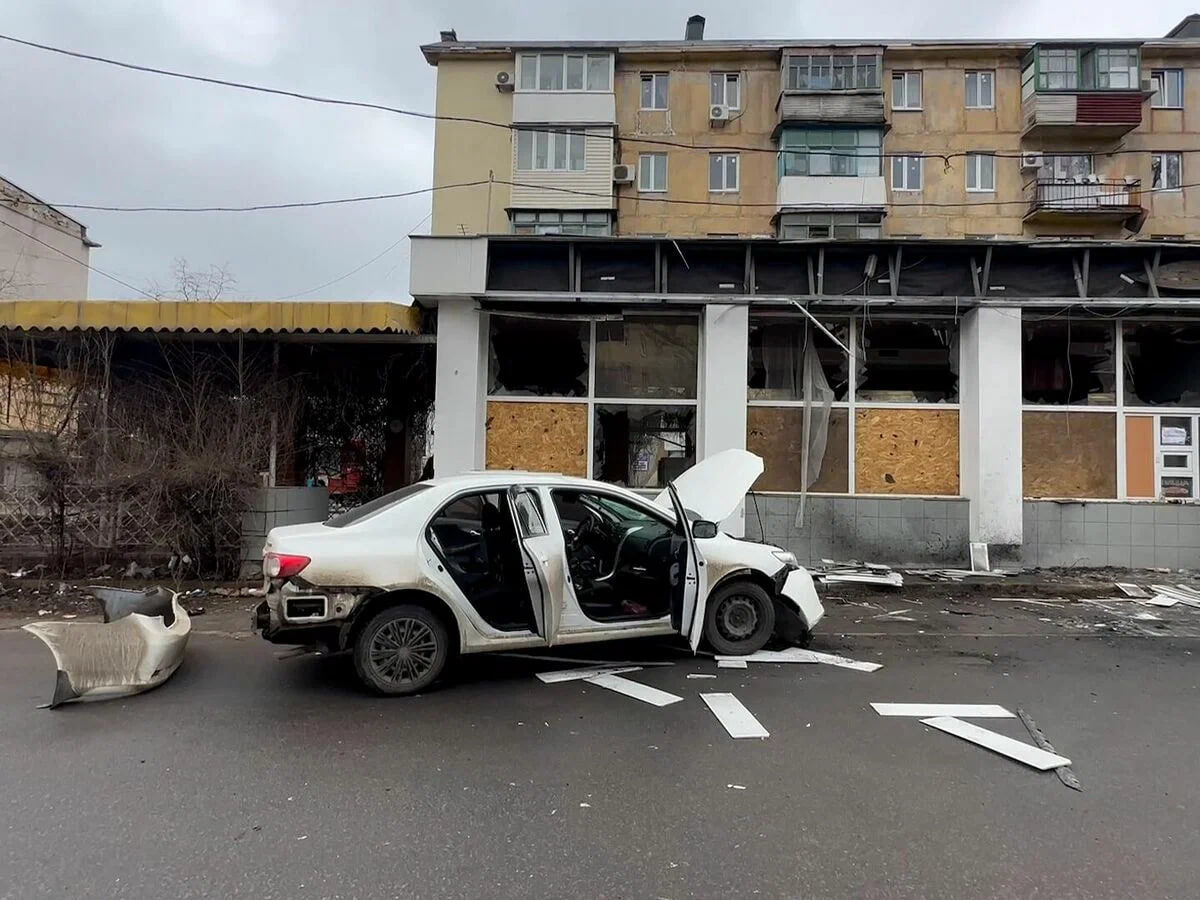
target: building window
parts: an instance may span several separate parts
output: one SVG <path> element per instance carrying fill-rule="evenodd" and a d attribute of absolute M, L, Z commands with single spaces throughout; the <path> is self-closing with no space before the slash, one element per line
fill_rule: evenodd
<path fill-rule="evenodd" d="M 966 156 L 966 188 L 968 192 L 994 192 L 995 188 L 994 167 L 994 155 L 985 153 L 971 153 Z"/>
<path fill-rule="evenodd" d="M 1182 154 L 1178 152 L 1158 152 L 1151 155 L 1152 178 L 1152 187 L 1156 190 L 1169 191 L 1182 190 Z"/>
<path fill-rule="evenodd" d="M 881 87 L 880 76 L 881 67 L 879 54 L 846 54 L 834 56 L 827 54 L 805 55 L 791 55 L 786 60 L 786 84 L 788 90 L 808 90 L 821 91 L 858 89 L 877 90 Z"/>
<path fill-rule="evenodd" d="M 710 158 L 710 192 L 736 192 L 739 188 L 739 177 L 740 159 L 739 154 L 711 153 Z"/>
<path fill-rule="evenodd" d="M 710 104 L 714 106 L 721 105 L 733 110 L 741 109 L 740 98 L 740 73 L 733 73 L 715 72 L 710 74 Z"/>
<path fill-rule="evenodd" d="M 918 70 L 908 72 L 897 72 L 892 75 L 892 110 L 920 110 L 922 106 L 922 74 Z"/>
<path fill-rule="evenodd" d="M 892 191 L 904 191 L 915 192 L 922 190 L 923 161 L 921 157 L 910 156 L 892 157 Z"/>
<path fill-rule="evenodd" d="M 834 175 L 838 176 L 867 177 L 880 175 L 881 133 L 878 129 L 862 129 L 823 127 L 805 129 L 787 128 L 781 132 L 780 176 Z"/>
<path fill-rule="evenodd" d="M 1151 99 L 1152 108 L 1183 108 L 1183 69 L 1164 69 L 1152 71 L 1151 78 L 1153 95 Z"/>
<path fill-rule="evenodd" d="M 669 77 L 668 73 L 646 73 L 641 76 L 641 110 L 668 110 L 668 97 Z"/>
<path fill-rule="evenodd" d="M 1098 48 L 1083 55 L 1082 80 L 1084 88 L 1122 90 L 1135 89 L 1139 87 L 1138 49 L 1134 48 Z"/>
<path fill-rule="evenodd" d="M 665 192 L 667 188 L 667 153 L 646 153 L 639 156 L 638 182 L 638 190 L 642 192 Z"/>
<path fill-rule="evenodd" d="M 978 109 L 993 109 L 995 104 L 994 91 L 994 71 L 987 71 L 969 71 L 965 73 L 965 100 L 967 108 Z"/>
<path fill-rule="evenodd" d="M 517 234 L 550 235 L 558 234 L 600 236 L 612 235 L 612 222 L 611 213 L 607 211 L 598 211 L 514 210 L 511 214 L 512 233 Z"/>
<path fill-rule="evenodd" d="M 1040 181 L 1074 181 L 1093 174 L 1093 157 L 1088 154 L 1056 154 L 1043 156 L 1043 164 L 1038 171 L 1038 177 Z"/>
<path fill-rule="evenodd" d="M 1055 49 L 1039 49 L 1038 54 L 1038 88 L 1045 90 L 1070 90 L 1078 88 L 1078 51 L 1073 48 L 1057 48 Z"/>
<path fill-rule="evenodd" d="M 583 171 L 585 167 L 585 133 L 562 130 L 546 131 L 535 131 L 520 129 L 517 133 L 517 171 Z"/>
<path fill-rule="evenodd" d="M 611 92 L 611 54 L 573 54 L 547 53 L 542 54 L 519 54 L 518 59 L 518 86 L 521 91 L 574 91 Z"/>
<path fill-rule="evenodd" d="M 881 237 L 882 212 L 818 212 L 781 214 L 779 222 L 779 238 L 787 240 L 826 239 L 877 239 Z"/>

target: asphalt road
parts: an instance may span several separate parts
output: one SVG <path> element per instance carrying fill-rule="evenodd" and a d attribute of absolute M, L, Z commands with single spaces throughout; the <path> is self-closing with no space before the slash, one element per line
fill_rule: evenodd
<path fill-rule="evenodd" d="M 380 700 L 359 692 L 344 659 L 275 660 L 272 648 L 257 639 L 195 633 L 182 669 L 160 690 L 125 700 L 40 710 L 53 686 L 53 662 L 42 644 L 23 632 L 0 630 L 0 898 L 70 897 L 670 897 L 1194 897 L 1200 880 L 1200 778 L 1200 638 L 1087 632 L 1042 623 L 1041 628 L 978 628 L 972 618 L 941 615 L 957 628 L 936 636 L 911 623 L 883 636 L 843 615 L 844 636 L 824 636 L 816 646 L 885 664 L 872 674 L 818 665 L 753 665 L 745 671 L 716 669 L 712 661 L 674 654 L 657 644 L 613 647 L 614 654 L 678 662 L 628 676 L 687 698 L 661 709 L 580 682 L 545 686 L 531 674 L 552 664 L 494 658 L 476 659 L 443 689 L 410 700 Z M 1059 751 L 1072 758 L 1084 791 L 907 719 L 881 719 L 866 705 L 871 701 L 990 702 L 1027 709 Z M 771 732 L 769 740 L 728 738 L 697 695 L 714 690 L 735 692 Z M 978 723 L 1028 741 L 1015 718 Z M 1023 615 L 1039 624 L 1041 609 Z"/>

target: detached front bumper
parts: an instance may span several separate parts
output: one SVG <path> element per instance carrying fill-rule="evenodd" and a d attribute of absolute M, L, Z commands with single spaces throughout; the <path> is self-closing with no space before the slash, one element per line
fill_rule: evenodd
<path fill-rule="evenodd" d="M 825 614 L 824 607 L 818 597 L 811 576 L 807 570 L 801 568 L 789 570 L 778 593 L 797 608 L 799 616 L 808 630 L 812 631 Z"/>

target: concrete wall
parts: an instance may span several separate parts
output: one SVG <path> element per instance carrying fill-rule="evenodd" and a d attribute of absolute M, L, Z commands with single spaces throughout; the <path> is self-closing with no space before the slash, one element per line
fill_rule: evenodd
<path fill-rule="evenodd" d="M 257 492 L 251 509 L 243 514 L 242 537 L 242 575 L 253 574 L 261 567 L 263 545 L 268 533 L 274 527 L 323 521 L 329 517 L 328 493 L 326 487 L 277 487 L 263 489 Z"/>
<path fill-rule="evenodd" d="M 1141 568 L 1200 569 L 1200 505 L 1159 503 L 1026 501 L 1023 509 L 1024 544 L 1023 563 L 1028 566 L 1126 567 Z"/>
<path fill-rule="evenodd" d="M 778 545 L 795 553 L 801 563 L 818 563 L 822 558 L 843 561 L 854 559 L 902 565 L 939 564 L 961 566 L 969 562 L 967 501 L 958 499 L 932 500 L 917 498 L 837 498 L 825 496 L 806 497 L 803 525 L 796 524 L 800 500 L 798 495 L 760 495 L 747 497 L 745 524 L 746 536 Z"/>
<path fill-rule="evenodd" d="M 485 443 L 485 420 L 487 320 L 474 301 L 469 299 L 442 300 L 438 307 L 433 436 L 435 476 L 444 476 L 483 468 Z"/>
<path fill-rule="evenodd" d="M 89 262 L 90 249 L 85 242 L 85 230 L 77 223 L 51 209 L 29 202 L 37 199 L 0 178 L 0 221 L 11 227 L 0 227 L 0 297 L 31 299 L 85 299 L 88 294 L 88 270 L 85 265 L 73 261 L 66 256 L 73 257 L 85 264 Z M 41 245 L 38 241 L 51 245 L 62 253 Z"/>

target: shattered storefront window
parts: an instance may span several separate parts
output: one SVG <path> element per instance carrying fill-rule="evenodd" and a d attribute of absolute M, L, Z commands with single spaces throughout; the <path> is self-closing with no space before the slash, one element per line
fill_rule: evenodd
<path fill-rule="evenodd" d="M 698 321 L 693 317 L 632 317 L 617 321 L 600 321 L 596 323 L 596 397 L 611 398 L 695 399 L 696 395 L 698 362 Z"/>
<path fill-rule="evenodd" d="M 1069 320 L 1056 319 L 1044 321 L 1026 320 L 1023 324 L 1022 353 L 1022 396 L 1025 403 L 1050 405 L 1073 404 L 1110 406 L 1116 404 L 1115 383 L 1115 329 L 1110 323 L 1073 322 Z"/>
<path fill-rule="evenodd" d="M 833 392 L 833 400 L 845 401 L 849 386 L 849 361 L 844 351 L 806 320 L 780 317 L 755 316 L 750 319 L 748 374 L 748 399 L 752 401 L 799 401 L 804 399 L 803 380 L 805 354 L 810 341 L 817 355 L 828 386 Z M 848 329 L 846 322 L 824 323 L 844 343 L 849 344 Z"/>
<path fill-rule="evenodd" d="M 489 349 L 489 394 L 495 396 L 558 396 L 579 397 L 587 395 L 589 326 L 587 321 L 546 319 L 527 316 L 506 316 L 493 315 L 491 319 Z"/>
<path fill-rule="evenodd" d="M 957 326 L 951 321 L 926 321 L 868 320 L 859 320 L 857 356 L 857 401 L 869 403 L 945 403 L 958 401 L 958 353 Z"/>
<path fill-rule="evenodd" d="M 1200 325 L 1192 323 L 1154 322 L 1125 322 L 1123 328 L 1125 405 L 1132 406 L 1200 407 Z"/>
<path fill-rule="evenodd" d="M 664 406 L 599 404 L 595 407 L 593 477 L 599 480 L 636 488 L 662 487 L 695 464 L 695 436 L 696 410 L 694 406 Z"/>

